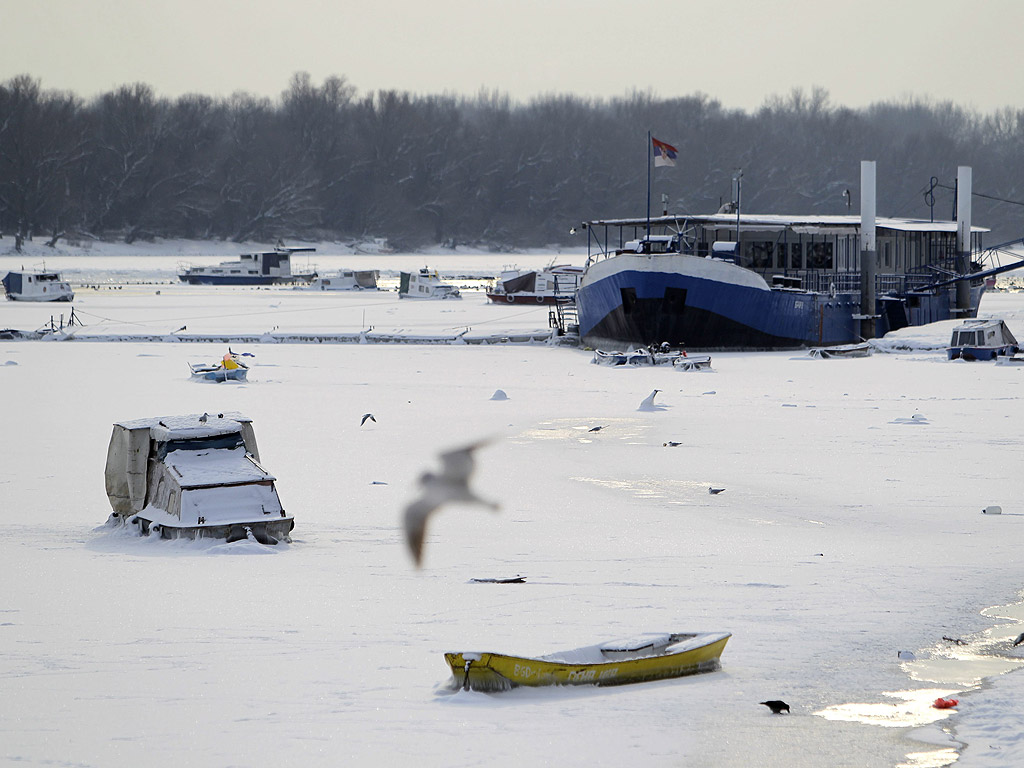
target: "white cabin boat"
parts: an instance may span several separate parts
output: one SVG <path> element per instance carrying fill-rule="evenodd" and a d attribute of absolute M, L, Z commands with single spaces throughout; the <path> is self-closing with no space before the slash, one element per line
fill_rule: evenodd
<path fill-rule="evenodd" d="M 8 300 L 37 302 L 60 301 L 69 302 L 73 300 L 74 294 L 70 284 L 64 281 L 59 273 L 43 271 L 39 272 L 8 272 L 2 281 Z"/>
<path fill-rule="evenodd" d="M 585 268 L 568 265 L 552 265 L 538 271 L 511 269 L 503 271 L 493 287 L 486 292 L 489 300 L 498 303 L 552 304 L 573 302 Z"/>
<path fill-rule="evenodd" d="M 317 277 L 307 286 L 303 286 L 302 290 L 326 291 L 378 290 L 377 280 L 380 274 L 375 270 L 354 270 L 344 269 L 339 271 L 337 275 L 326 277 Z"/>
<path fill-rule="evenodd" d="M 244 254 L 236 261 L 226 261 L 213 266 L 198 266 L 183 264 L 182 269 L 178 276 L 180 281 L 193 285 L 254 285 L 259 286 L 283 284 L 310 283 L 317 277 L 317 272 L 313 271 L 296 272 L 292 270 L 291 255 L 295 253 L 316 251 L 314 247 L 290 247 L 278 246 L 272 251 Z"/>
<path fill-rule="evenodd" d="M 452 285 L 442 283 L 436 270 L 432 271 L 427 268 L 423 268 L 416 272 L 400 272 L 399 298 L 444 299 L 461 298 L 459 289 Z"/>
<path fill-rule="evenodd" d="M 1003 320 L 994 318 L 968 320 L 953 329 L 950 346 L 947 350 L 948 359 L 981 360 L 992 360 L 998 357 L 1011 357 L 1019 351 L 1016 340 Z"/>
<path fill-rule="evenodd" d="M 164 538 L 221 538 L 230 541 L 252 538 L 266 545 L 288 540 L 295 521 L 282 507 L 273 477 L 260 464 L 251 420 L 235 412 L 145 419 L 115 423 L 109 443 L 105 469 L 105 483 L 115 522 L 139 525 L 141 534 L 158 534 Z"/>

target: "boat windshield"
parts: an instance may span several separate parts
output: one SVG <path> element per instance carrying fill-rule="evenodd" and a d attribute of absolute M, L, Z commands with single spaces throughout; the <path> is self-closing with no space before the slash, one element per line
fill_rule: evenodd
<path fill-rule="evenodd" d="M 244 446 L 242 435 L 238 432 L 228 434 L 192 439 L 178 439 L 168 441 L 162 444 L 158 453 L 160 459 L 164 458 L 168 453 L 178 450 L 194 451 L 220 449 L 230 449 Z"/>

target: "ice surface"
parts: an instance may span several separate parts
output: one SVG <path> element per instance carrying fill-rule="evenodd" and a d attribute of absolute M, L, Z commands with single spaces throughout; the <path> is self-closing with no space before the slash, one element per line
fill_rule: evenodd
<path fill-rule="evenodd" d="M 982 610 L 1021 601 L 1020 413 L 1024 367 L 945 360 L 949 329 L 927 327 L 890 354 L 824 364 L 790 353 L 715 353 L 715 397 L 703 396 L 707 382 L 656 368 L 617 370 L 589 364 L 593 353 L 541 344 L 473 346 L 266 344 L 244 387 L 193 387 L 186 362 L 202 355 L 196 343 L 1 342 L 0 389 L 7 405 L 0 444 L 0 584 L 0 763 L 177 766 L 267 765 L 572 766 L 891 766 L 960 757 L 962 766 L 1024 765 L 1023 671 L 1004 671 L 1024 650 L 1012 647 L 1024 616 Z M 102 481 L 110 424 L 131 414 L 203 413 L 238 410 L 254 420 L 262 455 L 296 521 L 292 545 L 168 541 L 97 527 L 110 513 Z M 137 328 L 256 332 L 363 326 L 435 330 L 546 327 L 546 312 L 489 305 L 478 290 L 460 302 L 400 302 L 388 292 L 323 297 L 305 292 L 136 287 L 85 292 L 75 301 L 93 338 Z M 732 631 L 718 673 L 619 688 L 440 694 L 449 675 L 441 653 L 454 648 L 487 648 L 529 657 L 606 638 L 691 629 Z M 473 485 L 503 505 L 494 516 L 454 505 L 432 517 L 424 569 L 413 568 L 399 529 L 400 513 L 440 451 L 495 434 L 504 436 L 480 452 Z M 981 312 L 1004 317 L 1017 337 L 1024 328 L 1024 294 L 997 293 L 985 296 Z M 54 309 L 0 301 L 0 327 L 36 328 Z M 529 572 L 513 592 L 466 583 L 473 574 Z M 657 387 L 670 410 L 638 413 L 638 400 Z M 792 705 L 791 717 L 775 717 L 757 702 L 778 697 Z M 937 690 L 960 700 L 957 710 L 929 709 Z M 499 406 L 488 399 L 500 387 L 514 396 Z M 358 428 L 366 411 L 379 419 L 374 430 Z M 941 636 L 962 637 L 968 645 L 951 649 Z M 903 424 L 916 413 L 927 414 L 927 424 Z"/>

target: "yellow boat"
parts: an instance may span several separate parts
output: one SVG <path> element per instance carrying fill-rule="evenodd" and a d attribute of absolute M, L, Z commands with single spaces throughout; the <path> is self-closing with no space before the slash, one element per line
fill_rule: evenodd
<path fill-rule="evenodd" d="M 535 658 L 527 658 L 495 653 L 446 653 L 445 658 L 452 671 L 450 686 L 453 690 L 501 691 L 520 686 L 575 685 L 588 684 L 606 686 L 672 678 L 718 669 L 720 656 L 731 634 L 727 632 L 646 635 L 633 639 L 600 644 Z"/>

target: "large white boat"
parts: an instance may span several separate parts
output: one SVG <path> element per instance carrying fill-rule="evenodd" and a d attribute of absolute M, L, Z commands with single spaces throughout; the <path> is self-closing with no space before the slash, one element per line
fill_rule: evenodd
<path fill-rule="evenodd" d="M 2 281 L 8 300 L 36 302 L 63 301 L 69 302 L 73 300 L 74 294 L 70 284 L 64 281 L 58 272 L 48 272 L 44 270 L 39 272 L 9 272 Z"/>
<path fill-rule="evenodd" d="M 194 285 L 254 285 L 258 286 L 282 284 L 310 283 L 318 276 L 314 269 L 301 272 L 292 271 L 291 255 L 295 253 L 316 251 L 314 247 L 287 247 L 279 245 L 272 251 L 242 254 L 237 261 L 222 262 L 213 266 L 199 266 L 184 264 L 178 276 L 180 281 Z"/>
<path fill-rule="evenodd" d="M 552 265 L 540 270 L 530 270 L 508 269 L 503 271 L 491 289 L 486 292 L 489 300 L 498 303 L 552 304 L 573 302 L 585 268 L 568 265 Z"/>
<path fill-rule="evenodd" d="M 443 283 L 436 270 L 432 271 L 425 267 L 414 273 L 400 272 L 399 298 L 444 299 L 461 298 L 459 289 L 452 285 Z"/>
<path fill-rule="evenodd" d="M 261 466 L 251 420 L 236 412 L 142 419 L 115 423 L 108 447 L 105 471 L 105 484 L 114 522 L 138 525 L 141 533 L 169 538 L 220 538 L 232 541 L 250 538 L 268 545 L 288 540 L 295 521 L 282 507 L 275 485 L 275 478 Z"/>

